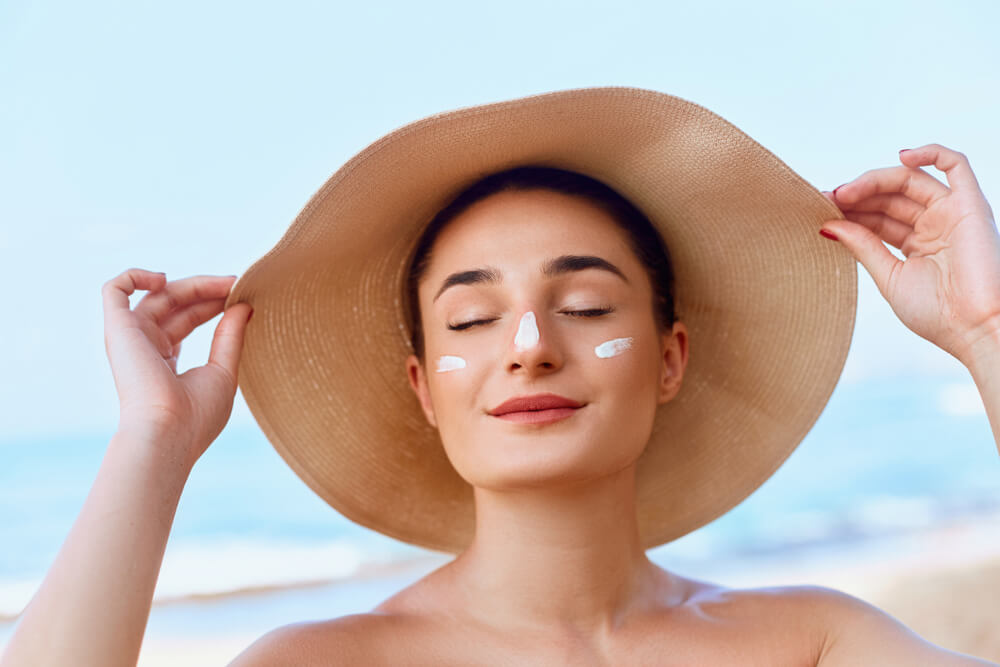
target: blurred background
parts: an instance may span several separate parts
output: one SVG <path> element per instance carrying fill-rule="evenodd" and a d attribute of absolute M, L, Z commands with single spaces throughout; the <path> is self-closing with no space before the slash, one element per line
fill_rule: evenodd
<path fill-rule="evenodd" d="M 100 287 L 130 266 L 166 272 L 169 280 L 197 274 L 240 274 L 273 245 L 316 189 L 348 158 L 392 129 L 440 111 L 566 88 L 620 84 L 655 89 L 695 101 L 735 123 L 819 189 L 829 190 L 871 168 L 897 165 L 897 150 L 936 141 L 966 153 L 993 208 L 1000 202 L 1000 48 L 996 39 L 1000 5 L 992 2 L 754 2 L 368 2 L 32 2 L 4 0 L 0 6 L 0 278 L 3 291 L 0 381 L 0 647 L 41 580 L 83 503 L 117 422 L 118 401 L 104 351 Z M 900 324 L 860 265 L 857 325 L 844 373 L 826 409 L 797 451 L 755 494 L 719 520 L 649 555 L 669 570 L 738 587 L 807 583 L 833 586 L 871 600 L 935 643 L 1000 661 L 992 628 L 1000 583 L 1000 460 L 978 392 L 964 366 Z M 448 559 L 356 527 L 322 503 L 275 454 L 239 395 L 228 427 L 196 466 L 180 504 L 163 565 L 141 664 L 220 664 L 264 632 L 285 623 L 363 611 Z M 179 370 L 205 363 L 216 318 L 186 340 Z M 961 606 L 947 613 L 942 605 L 957 596 Z"/>

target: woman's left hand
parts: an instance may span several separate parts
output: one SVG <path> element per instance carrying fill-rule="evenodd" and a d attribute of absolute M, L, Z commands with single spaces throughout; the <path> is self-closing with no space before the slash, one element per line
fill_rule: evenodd
<path fill-rule="evenodd" d="M 843 212 L 847 220 L 828 220 L 822 228 L 831 233 L 864 265 L 900 320 L 917 334 L 944 349 L 969 367 L 976 342 L 1000 335 L 1000 240 L 993 214 L 964 155 L 936 144 L 899 152 L 902 166 L 872 170 L 826 194 Z M 919 167 L 932 165 L 947 175 L 949 188 Z M 882 244 L 882 240 L 901 250 L 906 260 L 899 260 Z"/>

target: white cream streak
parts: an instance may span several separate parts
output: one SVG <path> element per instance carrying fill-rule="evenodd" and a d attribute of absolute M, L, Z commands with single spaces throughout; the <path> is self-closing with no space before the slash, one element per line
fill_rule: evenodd
<path fill-rule="evenodd" d="M 438 358 L 436 372 L 441 373 L 465 368 L 467 365 L 466 361 L 461 357 L 449 355 L 445 355 Z"/>
<path fill-rule="evenodd" d="M 515 346 L 518 350 L 523 351 L 532 348 L 538 344 L 540 338 L 537 326 L 535 315 L 531 310 L 522 315 L 514 341 Z"/>
<path fill-rule="evenodd" d="M 607 358 L 616 356 L 631 348 L 633 339 L 632 337 L 613 339 L 605 342 L 595 347 L 594 351 L 597 357 L 602 358 Z"/>

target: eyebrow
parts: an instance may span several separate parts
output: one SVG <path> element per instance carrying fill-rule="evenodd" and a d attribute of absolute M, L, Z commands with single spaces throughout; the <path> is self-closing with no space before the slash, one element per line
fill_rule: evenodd
<path fill-rule="evenodd" d="M 587 269 L 597 269 L 607 271 L 621 278 L 625 283 L 629 282 L 622 271 L 612 263 L 600 257 L 588 255 L 563 255 L 547 261 L 542 268 L 542 274 L 550 278 Z M 436 301 L 444 291 L 451 287 L 459 285 L 490 284 L 502 284 L 502 272 L 493 266 L 451 273 L 445 280 L 432 301 Z"/>

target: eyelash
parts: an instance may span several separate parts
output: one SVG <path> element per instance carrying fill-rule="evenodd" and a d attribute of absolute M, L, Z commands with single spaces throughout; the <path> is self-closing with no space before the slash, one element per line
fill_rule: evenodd
<path fill-rule="evenodd" d="M 601 308 L 596 308 L 573 311 L 559 311 L 575 317 L 597 317 L 608 314 L 614 311 L 614 307 L 605 307 Z M 465 322 L 452 325 L 452 324 L 447 325 L 449 330 L 458 331 L 464 330 L 476 325 L 487 323 L 494 321 L 499 318 L 484 319 Z"/>

